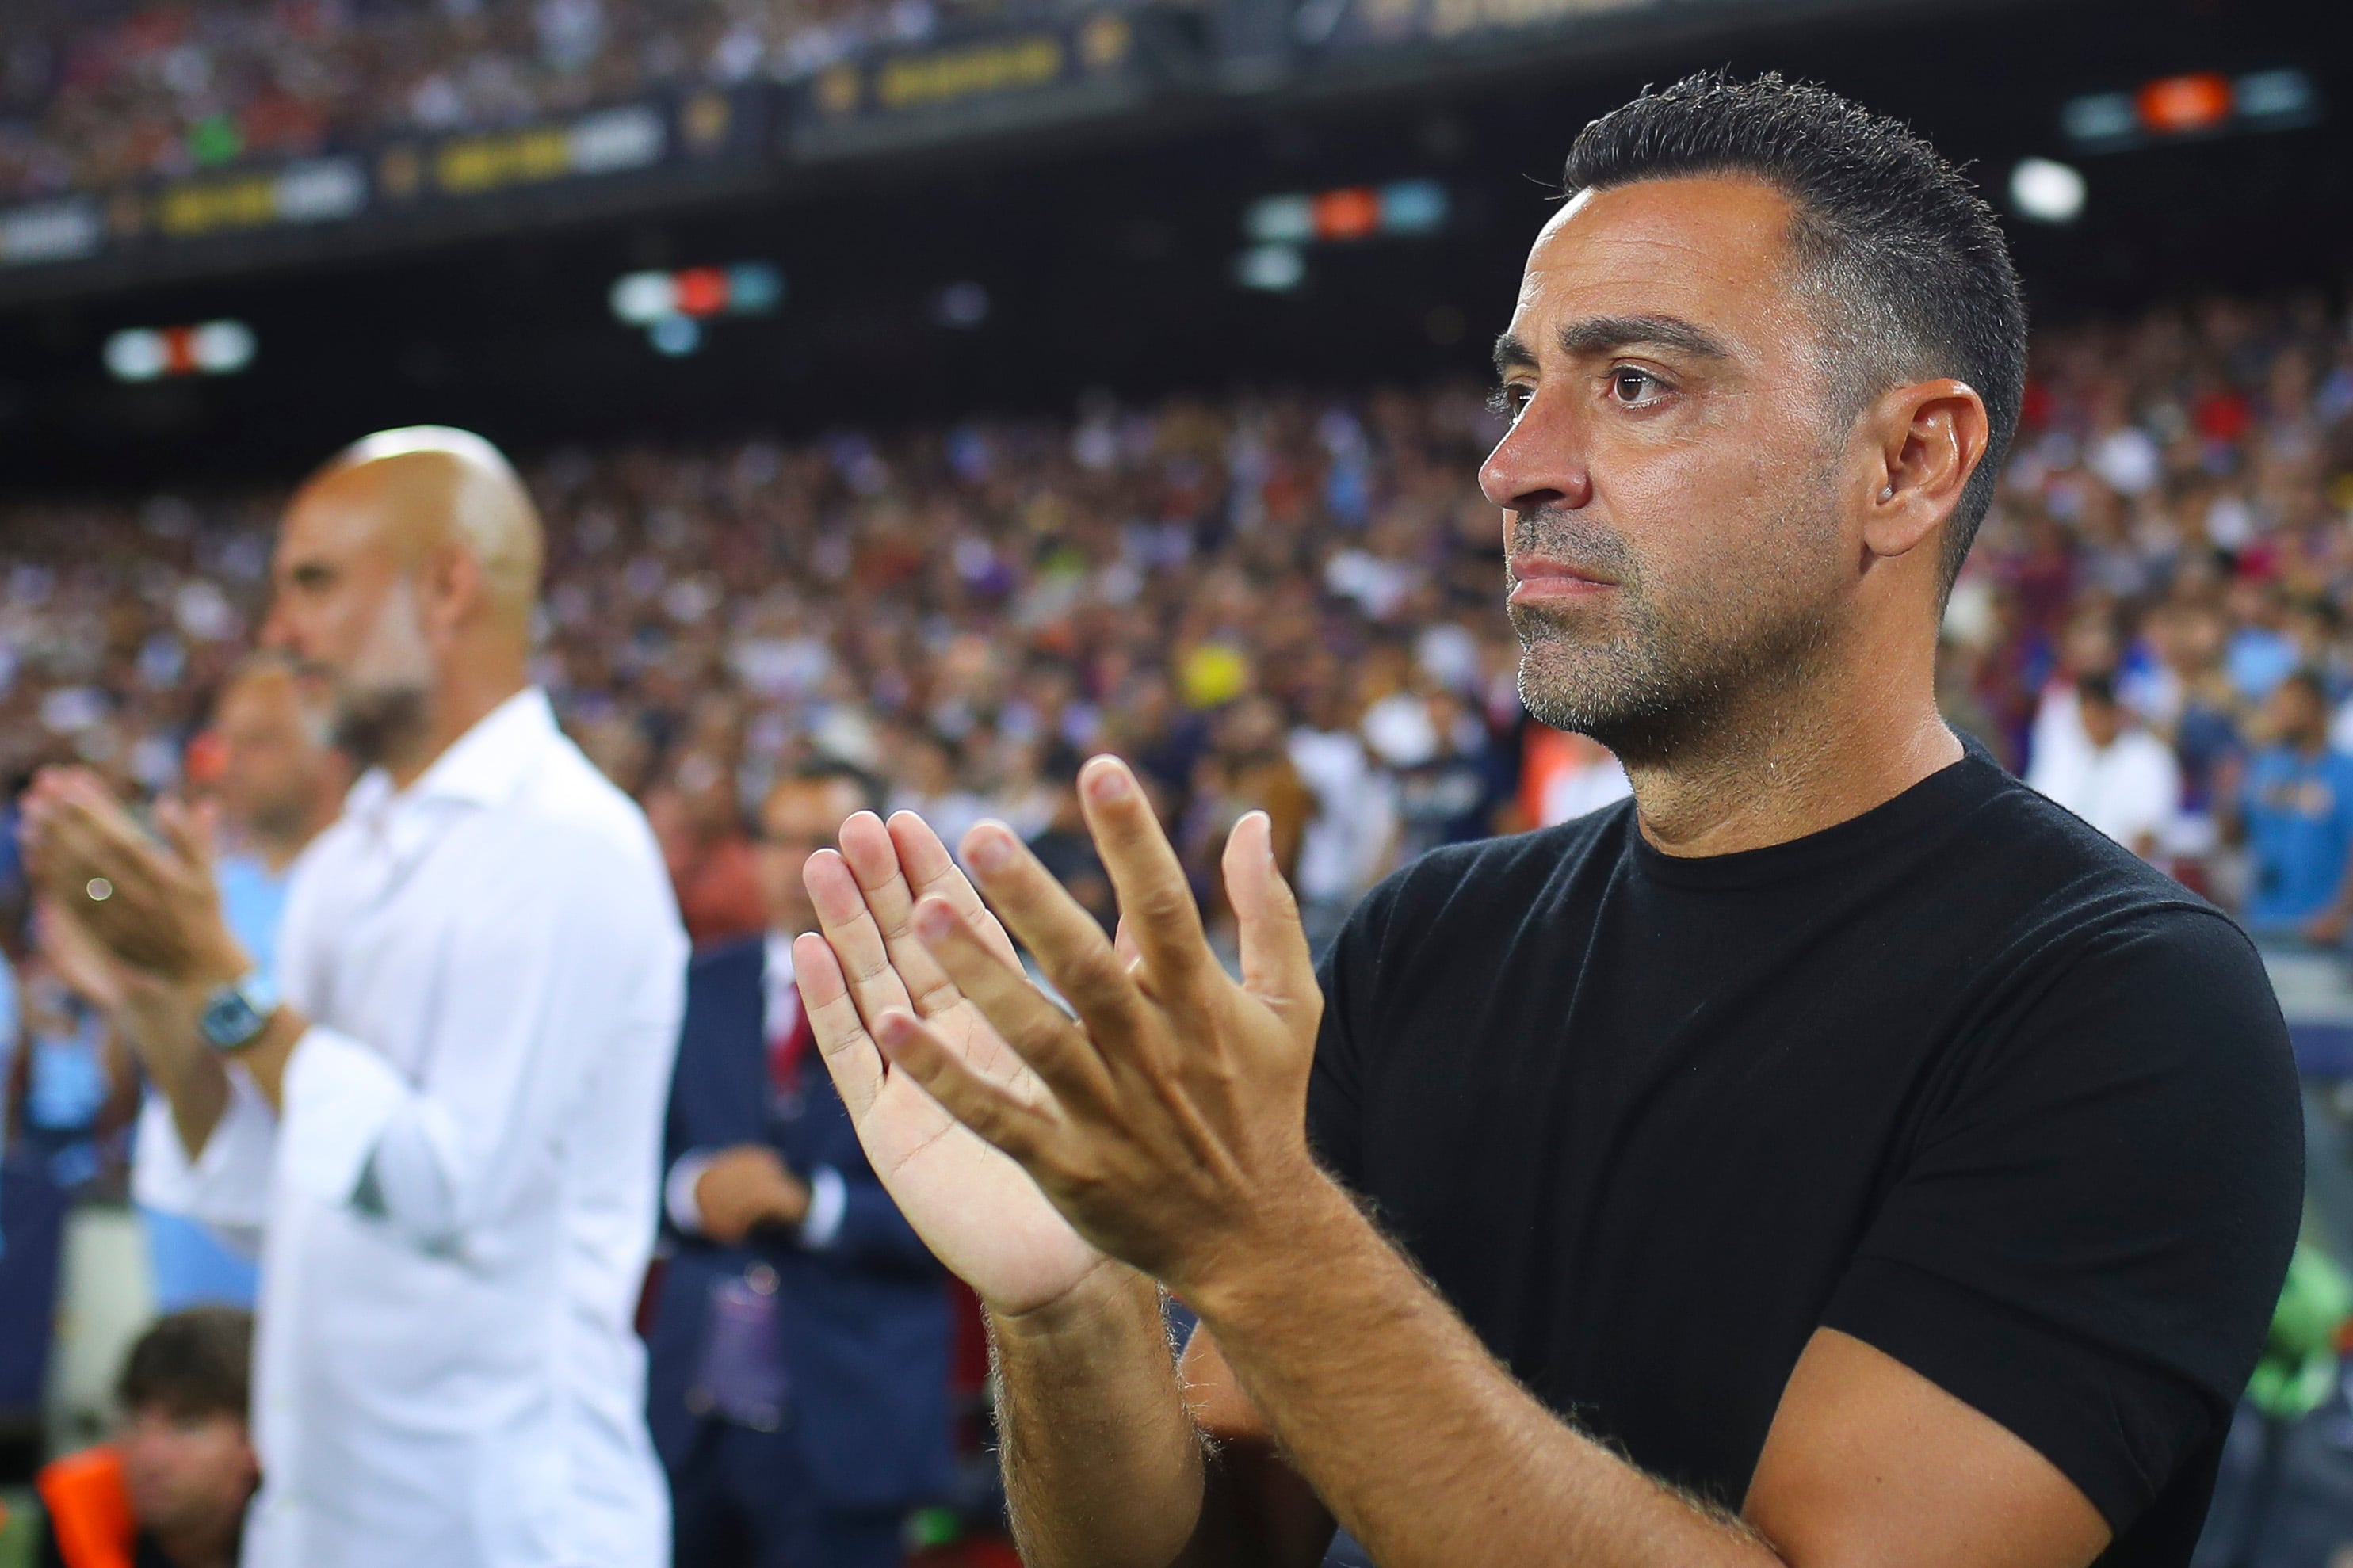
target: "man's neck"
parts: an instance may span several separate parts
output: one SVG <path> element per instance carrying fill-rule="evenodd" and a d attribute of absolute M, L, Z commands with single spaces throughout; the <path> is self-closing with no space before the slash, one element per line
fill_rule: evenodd
<path fill-rule="evenodd" d="M 152 1528 L 147 1531 L 163 1556 L 177 1568 L 235 1568 L 240 1545 L 240 1521 L 232 1517 L 224 1527 L 172 1532 Z"/>
<path fill-rule="evenodd" d="M 510 679 L 480 679 L 459 682 L 437 693 L 428 723 L 411 746 L 403 749 L 398 755 L 386 757 L 383 764 L 396 790 L 406 790 L 480 721 L 524 688 L 526 681 L 519 669 Z"/>
<path fill-rule="evenodd" d="M 1861 816 L 1962 758 L 1963 747 L 1936 708 L 1933 693 L 1933 646 L 1881 661 L 1852 658 L 1835 661 L 1821 676 L 1756 695 L 1657 760 L 1628 760 L 1641 829 L 1653 847 L 1678 858 L 1724 855 L 1793 840 Z"/>
<path fill-rule="evenodd" d="M 299 833 L 280 833 L 255 831 L 247 836 L 253 857 L 274 877 L 283 876 L 313 835 L 307 829 Z"/>

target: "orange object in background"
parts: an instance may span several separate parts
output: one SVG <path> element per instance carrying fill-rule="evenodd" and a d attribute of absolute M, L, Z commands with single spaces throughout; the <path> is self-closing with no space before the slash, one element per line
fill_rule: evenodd
<path fill-rule="evenodd" d="M 137 1533 L 122 1477 L 120 1457 L 111 1447 L 99 1446 L 49 1463 L 39 1473 L 35 1483 L 46 1509 L 52 1538 L 67 1568 L 132 1568 Z"/>
<path fill-rule="evenodd" d="M 1350 187 L 1327 192 L 1315 197 L 1313 209 L 1315 237 L 1324 240 L 1347 240 L 1362 238 L 1375 232 L 1379 226 L 1380 211 L 1377 195 L 1370 187 Z"/>
<path fill-rule="evenodd" d="M 724 272 L 715 268 L 698 268 L 676 274 L 677 310 L 688 317 L 707 317 L 717 313 L 727 304 L 729 291 L 728 280 Z"/>
<path fill-rule="evenodd" d="M 2228 79 L 2217 73 L 2207 72 L 2174 76 L 2152 81 L 2140 88 L 2135 104 L 2144 126 L 2159 134 L 2178 134 L 2215 127 L 2229 116 L 2233 102 Z"/>

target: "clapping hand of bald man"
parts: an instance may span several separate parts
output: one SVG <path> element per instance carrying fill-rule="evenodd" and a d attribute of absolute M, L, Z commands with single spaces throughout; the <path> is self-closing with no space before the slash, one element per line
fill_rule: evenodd
<path fill-rule="evenodd" d="M 160 836 L 145 831 L 95 775 L 80 768 L 51 768 L 39 774 L 25 798 L 22 833 L 29 868 L 55 921 L 69 922 L 136 978 L 170 985 L 216 984 L 239 977 L 250 964 L 222 914 L 205 826 L 193 810 L 173 800 L 160 803 L 154 815 Z"/>
<path fill-rule="evenodd" d="M 197 811 L 173 800 L 158 804 L 155 834 L 143 829 L 95 775 L 80 768 L 45 769 L 26 795 L 21 835 L 32 879 L 41 898 L 41 932 L 77 990 L 114 1015 L 149 1076 L 164 1089 L 185 1148 L 201 1152 L 229 1100 L 229 1087 L 222 1064 L 198 1035 L 197 1019 L 213 989 L 245 977 L 253 963 L 226 922 L 212 867 L 209 826 Z M 273 1105 L 280 1096 L 286 1057 L 303 1025 L 291 1008 L 282 1008 L 242 1058 L 257 1087 Z"/>

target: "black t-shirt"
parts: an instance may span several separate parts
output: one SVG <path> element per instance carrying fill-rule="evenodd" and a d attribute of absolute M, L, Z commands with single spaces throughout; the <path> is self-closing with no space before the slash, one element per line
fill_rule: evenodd
<path fill-rule="evenodd" d="M 2260 1350 L 2299 1223 L 2303 1156 L 2297 1086 L 2284 1027 L 2258 956 L 2234 924 L 1975 752 L 1865 816 L 1795 842 L 1705 859 L 1665 857 L 1641 837 L 1630 803 L 1538 834 L 1437 850 L 1386 881 L 1355 913 L 1324 963 L 1326 1013 L 1311 1089 L 1310 1133 L 1327 1167 L 1359 1194 L 1478 1335 L 1541 1400 L 1662 1477 L 1737 1509 L 1798 1354 L 1819 1326 L 1848 1332 L 1903 1362 L 2031 1444 L 2081 1489 L 2117 1532 L 2105 1565 L 2184 1564 L 2195 1542 L 2229 1417 Z"/>

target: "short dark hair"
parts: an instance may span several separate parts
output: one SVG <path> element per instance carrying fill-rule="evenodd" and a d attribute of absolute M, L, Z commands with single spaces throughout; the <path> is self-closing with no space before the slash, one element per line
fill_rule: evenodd
<path fill-rule="evenodd" d="M 874 773 L 845 760 L 830 757 L 820 757 L 803 763 L 772 787 L 770 794 L 787 784 L 848 784 L 857 791 L 863 809 L 880 812 L 885 801 L 885 789 Z"/>
<path fill-rule="evenodd" d="M 198 1306 L 158 1320 L 135 1342 L 118 1381 L 117 1393 L 123 1408 L 132 1411 L 159 1406 L 176 1416 L 195 1418 L 227 1415 L 241 1421 L 248 1418 L 252 1326 L 250 1313 L 224 1306 Z"/>
<path fill-rule="evenodd" d="M 1948 590 L 1987 511 L 2020 416 L 2026 374 L 2027 315 L 2005 238 L 1993 213 L 1960 172 L 1908 128 L 1825 89 L 1768 73 L 1746 83 L 1711 70 L 1643 95 L 1586 125 L 1568 154 L 1565 178 L 1567 194 L 1666 178 L 1742 174 L 1776 188 L 1796 207 L 1790 242 L 1834 352 L 1842 419 L 1850 421 L 1874 397 L 1904 380 L 1949 374 L 1968 383 L 1984 400 L 1990 429 L 1987 448 L 1949 521 L 1942 548 L 1942 585 Z"/>

